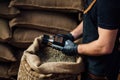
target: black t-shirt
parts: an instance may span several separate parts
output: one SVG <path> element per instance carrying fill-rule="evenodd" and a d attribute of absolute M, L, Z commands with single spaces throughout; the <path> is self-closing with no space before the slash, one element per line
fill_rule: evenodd
<path fill-rule="evenodd" d="M 97 4 L 96 8 L 94 5 L 95 8 L 94 9 L 96 9 L 96 11 L 94 10 L 94 12 L 92 12 L 96 15 L 94 15 L 94 19 L 93 19 L 94 21 L 96 17 L 97 18 L 96 22 L 97 20 L 97 25 L 103 28 L 108 29 L 114 29 L 119 28 L 120 24 L 120 0 L 97 0 L 95 6 Z M 86 2 L 85 8 L 87 8 L 93 0 L 85 0 Z"/>
<path fill-rule="evenodd" d="M 98 31 L 98 27 L 100 27 L 106 29 L 119 29 L 120 23 L 120 0 L 97 0 L 97 1 L 92 8 L 88 13 L 84 14 L 83 23 L 83 43 L 88 43 L 98 39 L 99 36 Z M 119 54 L 117 50 L 116 50 L 118 46 L 117 43 L 118 45 L 118 36 L 116 42 L 116 43 L 113 51 L 114 52 L 109 55 L 94 57 L 96 56 L 85 56 L 85 60 L 86 66 L 87 71 L 96 75 L 106 75 L 110 77 L 111 79 L 109 80 L 117 80 L 115 79 L 117 72 L 118 74 L 118 68 Z M 87 8 L 93 0 L 86 0 L 86 3 L 85 8 Z"/>
<path fill-rule="evenodd" d="M 98 27 L 99 26 L 103 28 L 110 29 L 114 29 L 119 28 L 120 24 L 120 0 L 97 0 L 97 14 L 98 18 L 97 16 L 98 23 Z"/>

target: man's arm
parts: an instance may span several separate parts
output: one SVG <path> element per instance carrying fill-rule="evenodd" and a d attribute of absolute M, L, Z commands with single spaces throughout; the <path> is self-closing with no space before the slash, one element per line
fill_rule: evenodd
<path fill-rule="evenodd" d="M 76 41 L 77 38 L 79 38 L 79 36 L 81 36 L 83 32 L 83 20 L 74 30 L 70 32 Z"/>
<path fill-rule="evenodd" d="M 118 30 L 118 29 L 111 30 L 107 29 L 105 29 L 98 27 L 99 38 L 96 40 L 87 44 L 82 44 L 78 45 L 77 49 L 79 54 L 88 55 L 93 56 L 97 56 L 109 54 L 111 53 L 114 47 L 115 42 Z"/>

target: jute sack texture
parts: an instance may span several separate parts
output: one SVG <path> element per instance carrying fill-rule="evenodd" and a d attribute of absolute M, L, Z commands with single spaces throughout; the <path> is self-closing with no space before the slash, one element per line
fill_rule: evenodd
<path fill-rule="evenodd" d="M 63 53 L 50 47 L 46 47 L 46 46 L 41 44 L 41 37 L 43 36 L 38 36 L 40 37 L 35 38 L 34 42 L 28 47 L 29 48 L 25 50 L 21 60 L 21 63 L 19 69 L 18 76 L 18 80 L 76 80 L 78 75 L 82 72 L 84 71 L 84 69 L 82 59 L 81 57 L 78 57 L 76 61 L 76 57 L 72 57 L 64 55 Z"/>
<path fill-rule="evenodd" d="M 15 26 L 20 27 L 24 27 L 37 29 L 47 32 L 56 34 L 61 33 L 67 33 L 72 30 L 77 26 L 77 17 L 75 15 L 62 13 L 55 12 L 39 11 L 21 11 L 21 14 L 14 18 L 9 22 L 10 26 L 10 28 L 14 28 Z"/>
<path fill-rule="evenodd" d="M 15 76 L 17 73 L 17 71 L 12 69 L 11 71 L 11 64 L 9 63 L 0 63 L 0 77 L 9 78 L 12 76 Z"/>
<path fill-rule="evenodd" d="M 17 27 L 18 28 L 14 29 L 13 34 L 13 36 L 9 42 L 9 44 L 10 44 L 19 48 L 25 48 L 25 49 L 29 47 L 31 45 L 35 38 L 39 36 L 44 34 L 48 35 L 52 35 L 52 34 L 38 30 L 39 29 L 33 29 L 29 28 Z"/>
<path fill-rule="evenodd" d="M 12 0 L 10 6 L 13 6 L 18 8 L 27 9 L 39 9 L 44 10 L 42 9 L 47 10 L 52 10 L 53 12 L 53 10 L 57 11 L 70 12 L 82 12 L 84 8 L 83 9 L 84 4 L 83 0 Z"/>
<path fill-rule="evenodd" d="M 13 77 L 16 76 L 17 76 L 19 68 L 21 57 L 23 53 L 23 51 L 19 51 L 18 49 L 16 57 L 17 59 L 17 61 L 13 62 L 0 62 L 0 76 L 0 80 L 17 80 Z M 7 78 L 5 79 L 1 79 L 2 78 Z"/>
<path fill-rule="evenodd" d="M 11 32 L 9 27 L 8 22 L 7 20 L 0 18 L 0 41 L 3 42 L 8 39 L 11 38 Z"/>
<path fill-rule="evenodd" d="M 9 7 L 9 4 L 11 0 L 0 0 L 0 7 L 1 5 L 0 10 L 0 17 L 8 19 L 12 19 L 14 17 L 21 12 L 17 9 L 13 7 Z"/>
<path fill-rule="evenodd" d="M 10 45 L 0 43 L 0 63 L 1 61 L 4 62 L 15 62 L 16 60 L 16 59 L 13 53 L 12 47 L 8 46 Z"/>

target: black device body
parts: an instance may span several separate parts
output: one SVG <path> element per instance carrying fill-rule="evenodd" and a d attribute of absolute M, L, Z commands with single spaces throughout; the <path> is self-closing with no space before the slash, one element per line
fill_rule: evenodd
<path fill-rule="evenodd" d="M 57 35 L 51 36 L 47 35 L 43 35 L 42 42 L 44 44 L 50 46 L 54 48 L 61 49 L 63 49 L 65 43 L 65 39 L 63 35 L 59 34 Z"/>

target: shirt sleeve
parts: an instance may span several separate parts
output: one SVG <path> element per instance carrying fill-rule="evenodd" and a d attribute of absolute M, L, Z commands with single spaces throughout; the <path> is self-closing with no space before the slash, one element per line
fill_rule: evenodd
<path fill-rule="evenodd" d="M 102 28 L 109 29 L 115 29 L 119 28 L 120 24 L 120 0 L 97 0 L 97 9 L 98 19 L 97 17 L 98 21 L 98 26 Z"/>

